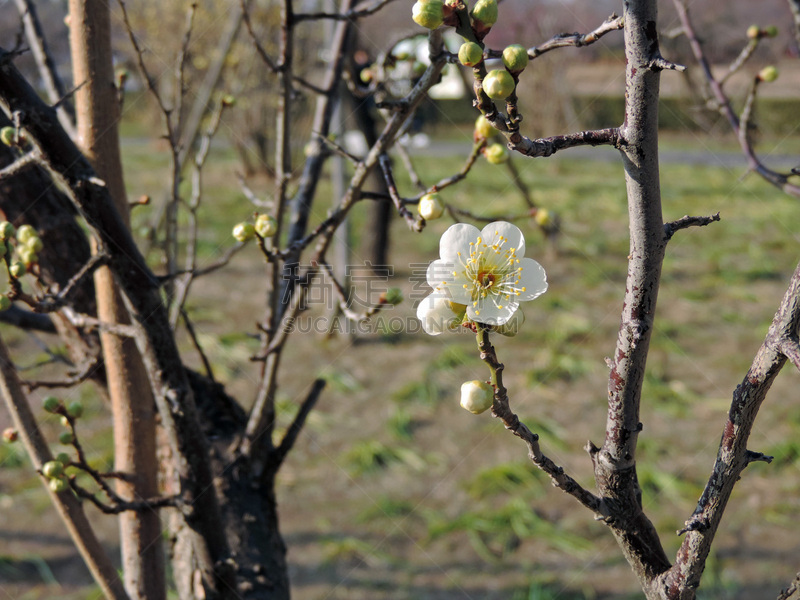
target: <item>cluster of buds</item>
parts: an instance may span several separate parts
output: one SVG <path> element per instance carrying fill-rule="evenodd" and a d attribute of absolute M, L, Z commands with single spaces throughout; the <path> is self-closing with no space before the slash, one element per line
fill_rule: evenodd
<path fill-rule="evenodd" d="M 45 246 L 34 228 L 29 225 L 22 225 L 17 229 L 9 221 L 2 221 L 0 225 L 0 256 L 5 262 L 9 277 L 13 280 L 17 280 L 30 271 L 33 265 L 37 264 L 39 259 L 38 254 Z M 0 312 L 9 309 L 12 303 L 7 294 L 0 294 Z"/>
<path fill-rule="evenodd" d="M 68 453 L 59 453 L 56 458 L 43 464 L 41 469 L 41 473 L 48 481 L 48 486 L 52 492 L 57 493 L 65 492 L 70 489 L 68 476 L 65 472 L 65 467 L 71 463 Z"/>
<path fill-rule="evenodd" d="M 264 214 L 258 214 L 254 223 L 242 222 L 235 225 L 232 231 L 232 236 L 238 241 L 244 243 L 254 238 L 256 235 L 263 239 L 272 238 L 277 232 L 278 226 L 275 218 L 270 215 Z"/>

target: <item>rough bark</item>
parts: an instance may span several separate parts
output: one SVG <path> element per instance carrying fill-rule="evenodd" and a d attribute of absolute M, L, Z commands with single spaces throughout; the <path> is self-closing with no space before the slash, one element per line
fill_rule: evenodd
<path fill-rule="evenodd" d="M 656 22 L 656 0 L 626 0 L 624 7 L 627 88 L 625 121 L 620 129 L 621 145 L 629 206 L 630 248 L 626 290 L 618 338 L 608 384 L 608 414 L 605 441 L 601 449 L 591 448 L 598 489 L 610 512 L 607 522 L 648 597 L 655 597 L 650 589 L 653 579 L 671 566 L 653 526 L 642 510 L 641 493 L 637 479 L 635 458 L 636 444 L 641 425 L 639 418 L 642 385 L 655 313 L 662 264 L 666 242 L 663 233 L 659 177 L 657 120 L 660 69 L 654 66 L 660 58 Z"/>
<path fill-rule="evenodd" d="M 118 132 L 119 115 L 112 60 L 109 5 L 101 0 L 70 0 L 70 39 L 74 80 L 81 85 L 75 94 L 78 139 L 83 152 L 105 183 L 123 221 L 129 226 L 129 211 L 123 177 Z M 126 479 L 117 479 L 117 490 L 121 497 L 133 501 L 158 496 L 155 442 L 155 407 L 146 372 L 134 340 L 120 337 L 108 332 L 100 333 L 114 424 L 115 470 L 126 474 Z M 157 510 L 126 511 L 119 515 L 120 539 L 125 586 L 132 599 L 158 600 L 167 597 L 160 519 Z M 103 322 L 129 324 L 130 319 L 109 267 L 101 267 L 94 272 L 98 317 Z"/>

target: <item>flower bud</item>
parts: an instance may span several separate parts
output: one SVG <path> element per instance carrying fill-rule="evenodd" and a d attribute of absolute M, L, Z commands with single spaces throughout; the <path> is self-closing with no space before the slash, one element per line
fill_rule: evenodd
<path fill-rule="evenodd" d="M 495 129 L 487 119 L 481 114 L 475 121 L 475 136 L 478 138 L 485 139 L 491 137 L 495 133 Z"/>
<path fill-rule="evenodd" d="M 749 39 L 757 39 L 760 34 L 760 29 L 758 25 L 753 24 L 748 27 L 746 31 L 746 34 Z"/>
<path fill-rule="evenodd" d="M 69 431 L 65 431 L 60 434 L 58 439 L 60 443 L 65 445 L 69 445 L 73 443 L 75 439 L 73 433 Z"/>
<path fill-rule="evenodd" d="M 14 126 L 7 126 L 0 129 L 0 141 L 8 147 L 12 147 L 16 145 L 16 134 Z"/>
<path fill-rule="evenodd" d="M 419 0 L 412 6 L 412 19 L 420 26 L 433 30 L 441 26 L 444 20 L 444 8 L 442 0 Z"/>
<path fill-rule="evenodd" d="M 481 63 L 483 59 L 483 50 L 480 45 L 469 41 L 462 44 L 458 53 L 458 57 L 461 64 L 468 67 L 472 67 Z"/>
<path fill-rule="evenodd" d="M 444 212 L 444 207 L 441 201 L 439 194 L 435 193 L 431 193 L 423 196 L 419 199 L 418 210 L 420 216 L 426 220 L 434 220 L 440 218 Z"/>
<path fill-rule="evenodd" d="M 65 466 L 71 462 L 71 458 L 69 454 L 65 452 L 61 452 L 56 456 L 56 460 L 65 465 Z"/>
<path fill-rule="evenodd" d="M 238 241 L 243 243 L 248 241 L 253 238 L 255 233 L 255 229 L 253 225 L 249 223 L 243 222 L 234 226 L 232 233 L 233 237 Z"/>
<path fill-rule="evenodd" d="M 62 426 L 66 428 L 70 427 L 70 419 L 65 415 L 60 417 L 60 422 Z"/>
<path fill-rule="evenodd" d="M 771 25 L 766 27 L 765 27 L 764 31 L 768 37 L 773 38 L 777 37 L 779 31 L 776 25 Z"/>
<path fill-rule="evenodd" d="M 74 418 L 78 418 L 82 416 L 84 409 L 83 404 L 79 401 L 74 401 L 68 405 L 67 409 L 67 413 L 70 417 Z"/>
<path fill-rule="evenodd" d="M 472 20 L 477 31 L 484 31 L 490 29 L 496 22 L 498 18 L 498 6 L 496 0 L 478 0 L 470 13 Z"/>
<path fill-rule="evenodd" d="M 475 380 L 466 382 L 461 385 L 461 406 L 473 414 L 479 414 L 484 412 L 491 407 L 493 403 L 494 391 L 492 387 L 483 381 Z"/>
<path fill-rule="evenodd" d="M 535 222 L 542 228 L 546 228 L 551 225 L 552 225 L 553 221 L 551 213 L 547 209 L 539 208 L 536 213 L 534 217 Z"/>
<path fill-rule="evenodd" d="M 2 435 L 3 441 L 7 443 L 12 443 L 17 441 L 19 435 L 17 430 L 13 427 L 9 427 L 4 429 Z"/>
<path fill-rule="evenodd" d="M 770 65 L 763 68 L 758 74 L 758 78 L 767 83 L 774 82 L 778 77 L 779 73 L 777 68 L 773 65 Z"/>
<path fill-rule="evenodd" d="M 275 218 L 270 215 L 264 214 L 260 214 L 256 219 L 254 228 L 256 233 L 263 238 L 269 238 L 274 236 L 277 232 L 277 222 Z"/>
<path fill-rule="evenodd" d="M 59 493 L 67 491 L 70 487 L 68 481 L 65 477 L 49 479 L 48 485 L 51 491 L 55 493 Z"/>
<path fill-rule="evenodd" d="M 17 229 L 16 235 L 17 239 L 20 243 L 25 244 L 31 239 L 37 237 L 36 230 L 30 225 L 25 224 L 21 226 Z"/>
<path fill-rule="evenodd" d="M 42 240 L 37 236 L 35 236 L 30 238 L 25 242 L 25 246 L 35 253 L 41 252 L 44 246 Z"/>
<path fill-rule="evenodd" d="M 0 240 L 8 240 L 16 234 L 16 229 L 9 221 L 0 222 Z"/>
<path fill-rule="evenodd" d="M 0 312 L 3 312 L 11 308 L 12 304 L 11 300 L 10 300 L 6 294 L 0 294 Z"/>
<path fill-rule="evenodd" d="M 58 478 L 62 476 L 64 472 L 63 463 L 57 460 L 53 460 L 45 463 L 42 467 L 42 473 L 45 477 L 50 478 Z"/>
<path fill-rule="evenodd" d="M 515 88 L 515 83 L 511 74 L 507 70 L 491 70 L 483 80 L 482 87 L 486 94 L 491 98 L 497 100 L 501 100 L 506 98 L 511 95 Z"/>
<path fill-rule="evenodd" d="M 234 107 L 236 103 L 236 97 L 231 94 L 227 94 L 222 97 L 221 102 L 222 106 L 228 108 Z"/>
<path fill-rule="evenodd" d="M 381 293 L 380 301 L 382 304 L 397 305 L 401 303 L 403 299 L 402 291 L 398 288 L 391 288 L 382 294 Z"/>
<path fill-rule="evenodd" d="M 54 413 L 58 412 L 58 411 L 61 406 L 61 401 L 57 398 L 53 396 L 49 396 L 44 399 L 43 403 L 43 407 L 46 412 Z"/>
<path fill-rule="evenodd" d="M 506 147 L 502 144 L 498 143 L 493 143 L 484 150 L 484 154 L 488 162 L 492 164 L 502 164 L 509 160 L 509 153 Z"/>
<path fill-rule="evenodd" d="M 515 337 L 526 320 L 524 314 L 521 309 L 517 309 L 505 324 L 494 327 L 494 330 L 498 333 L 507 337 Z"/>
<path fill-rule="evenodd" d="M 26 268 L 38 262 L 38 255 L 33 249 L 26 245 L 17 248 L 17 253 L 20 260 L 25 266 Z"/>
<path fill-rule="evenodd" d="M 517 73 L 525 69 L 529 61 L 527 50 L 521 45 L 515 44 L 507 47 L 503 50 L 503 62 L 508 72 Z"/>
<path fill-rule="evenodd" d="M 27 272 L 26 266 L 21 262 L 17 261 L 10 264 L 8 269 L 12 277 L 17 278 L 24 276 Z"/>

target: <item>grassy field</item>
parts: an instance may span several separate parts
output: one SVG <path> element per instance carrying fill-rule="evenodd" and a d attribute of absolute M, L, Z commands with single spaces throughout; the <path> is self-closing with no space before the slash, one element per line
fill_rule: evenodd
<path fill-rule="evenodd" d="M 279 495 L 283 531 L 288 543 L 295 597 L 300 600 L 501 599 L 639 598 L 637 584 L 607 530 L 527 463 L 525 447 L 488 415 L 472 416 L 457 405 L 461 381 L 486 378 L 471 335 L 453 334 L 436 337 L 391 330 L 392 319 L 412 322 L 420 267 L 437 257 L 438 238 L 450 223 L 436 220 L 420 235 L 411 235 L 397 219 L 393 231 L 391 285 L 402 288 L 408 300 L 374 320 L 372 333 L 355 336 L 295 335 L 286 352 L 279 399 L 285 423 L 315 376 L 325 376 L 330 384 L 281 475 Z M 674 535 L 691 513 L 714 459 L 731 393 L 750 365 L 800 255 L 800 205 L 752 175 L 720 168 L 665 163 L 662 174 L 665 219 L 721 212 L 722 222 L 677 233 L 669 247 L 644 394 L 639 465 L 645 507 L 673 555 L 681 540 Z M 543 450 L 589 488 L 592 467 L 583 447 L 588 439 L 601 444 L 605 425 L 606 357 L 613 352 L 623 293 L 628 249 L 625 190 L 621 164 L 570 159 L 569 153 L 545 160 L 515 161 L 537 204 L 560 214 L 563 223 L 556 253 L 548 250 L 540 232 L 527 219 L 517 222 L 527 237 L 527 253 L 545 266 L 551 286 L 546 295 L 524 307 L 527 321 L 520 336 L 496 341 L 513 407 L 541 438 Z M 772 465 L 756 463 L 747 470 L 732 499 L 700 592 L 703 599 L 772 597 L 794 577 L 800 545 L 792 528 L 800 503 L 800 413 L 796 410 L 798 374 L 787 369 L 771 390 L 749 447 L 777 457 Z M 0 445 L 0 590 L 9 598 L 96 598 L 42 489 L 17 445 Z M 255 247 L 242 251 L 226 269 L 198 281 L 189 306 L 204 346 L 229 391 L 247 405 L 253 396 L 256 367 L 247 359 L 257 346 L 252 336 L 263 305 L 262 262 Z M 232 183 L 237 164 L 231 152 L 219 148 L 208 170 L 202 208 L 201 259 L 210 262 L 232 243 L 229 228 L 254 210 Z M 504 170 L 480 160 L 464 184 L 443 192 L 447 201 L 485 216 L 523 211 L 523 202 Z M 155 143 L 127 143 L 125 149 L 130 196 L 159 195 L 168 169 L 165 152 Z M 100 466 L 112 460 L 107 410 L 86 390 L 85 443 Z M 460 169 L 462 157 L 417 158 L 422 179 L 429 184 Z M 30 337 L 3 327 L 18 363 L 28 366 L 40 358 Z M 669 148 L 729 150 L 733 144 L 690 136 L 670 138 Z M 366 222 L 364 205 L 353 214 L 351 264 L 366 260 L 358 233 Z M 115 548 L 115 522 L 97 514 L 96 520 L 110 547 Z M 200 362 L 185 338 L 183 352 L 190 365 Z M 136 208 L 135 227 L 147 222 L 148 208 Z M 254 180 L 253 188 L 267 196 L 270 184 Z M 400 193 L 413 193 L 407 179 L 399 176 Z M 52 418 L 45 427 L 54 440 L 59 427 Z M 768 149 L 787 147 L 784 139 L 773 139 Z M 318 206 L 315 218 L 323 218 L 328 206 Z"/>

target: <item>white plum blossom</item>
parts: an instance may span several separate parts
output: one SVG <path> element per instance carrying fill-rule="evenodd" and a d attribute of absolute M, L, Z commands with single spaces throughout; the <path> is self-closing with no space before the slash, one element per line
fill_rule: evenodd
<path fill-rule="evenodd" d="M 440 240 L 440 258 L 429 265 L 427 272 L 427 282 L 435 291 L 421 303 L 420 309 L 424 304 L 429 312 L 436 306 L 446 307 L 440 299 L 448 300 L 455 305 L 466 305 L 466 317 L 471 321 L 492 326 L 502 326 L 512 320 L 521 302 L 533 300 L 544 293 L 548 287 L 545 271 L 539 263 L 532 259 L 524 257 L 525 247 L 524 237 L 519 228 L 510 223 L 498 221 L 489 224 L 480 230 L 470 224 L 458 223 L 447 229 Z"/>
<path fill-rule="evenodd" d="M 438 288 L 432 293 L 422 300 L 417 308 L 417 317 L 421 322 L 424 331 L 430 335 L 437 336 L 445 331 L 457 329 L 461 324 L 466 311 L 466 306 L 454 303 Z"/>

